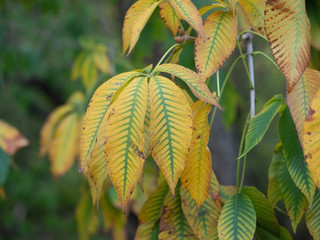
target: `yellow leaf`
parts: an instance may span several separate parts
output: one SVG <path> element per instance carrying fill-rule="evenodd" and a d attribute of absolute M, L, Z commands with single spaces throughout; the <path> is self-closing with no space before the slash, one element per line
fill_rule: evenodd
<path fill-rule="evenodd" d="M 231 8 L 232 14 L 235 15 L 235 9 L 236 3 L 239 1 L 237 0 L 229 0 L 229 1 Z"/>
<path fill-rule="evenodd" d="M 178 15 L 190 24 L 198 33 L 204 37 L 205 37 L 205 32 L 204 34 L 202 19 L 197 9 L 190 0 L 183 0 L 185 1 L 177 0 L 168 0 L 171 5 L 176 11 Z"/>
<path fill-rule="evenodd" d="M 82 81 L 85 87 L 88 88 L 92 87 L 96 82 L 97 78 L 97 69 L 96 67 L 92 56 L 87 56 L 84 60 L 82 67 L 81 72 Z"/>
<path fill-rule="evenodd" d="M 188 156 L 186 165 L 181 175 L 181 181 L 197 204 L 199 209 L 206 199 L 209 189 L 211 177 L 211 155 L 207 145 L 208 144 L 209 136 L 210 131 L 208 121 L 208 115 L 211 109 L 211 105 L 207 104 L 196 114 L 193 120 L 193 127 L 191 144 L 190 148 L 190 152 Z"/>
<path fill-rule="evenodd" d="M 148 157 L 150 154 L 151 141 L 150 132 L 150 119 L 151 111 L 150 100 L 149 91 L 148 93 L 147 106 L 146 113 L 144 121 L 144 151 L 143 151 L 145 158 L 149 158 Z"/>
<path fill-rule="evenodd" d="M 132 27 L 132 31 L 130 45 L 128 53 L 128 55 L 130 54 L 137 42 L 143 29 L 157 6 L 158 6 L 160 2 L 156 2 L 149 7 L 135 19 L 135 21 Z"/>
<path fill-rule="evenodd" d="M 93 55 L 93 59 L 96 66 L 99 70 L 106 74 L 109 73 L 110 69 L 110 62 L 106 54 L 100 53 L 94 53 Z"/>
<path fill-rule="evenodd" d="M 228 9 L 227 6 L 229 6 L 223 3 L 212 3 L 214 4 L 207 5 L 199 9 L 199 11 L 200 15 L 204 15 L 205 14 L 209 11 L 216 8 L 221 8 Z"/>
<path fill-rule="evenodd" d="M 197 36 L 195 43 L 195 64 L 199 74 L 206 78 L 210 77 L 213 74 L 220 68 L 233 51 L 235 47 L 237 34 L 237 17 L 233 16 L 231 12 L 215 11 L 205 20 L 204 25 L 204 32 L 207 38 L 203 38 L 202 36 Z"/>
<path fill-rule="evenodd" d="M 180 25 L 179 20 L 180 22 L 180 20 L 177 13 L 175 11 L 167 1 L 162 1 L 159 6 L 160 8 L 160 15 L 165 24 L 166 24 L 174 36 L 176 36 Z"/>
<path fill-rule="evenodd" d="M 75 80 L 79 78 L 81 74 L 81 72 L 82 66 L 84 61 L 87 56 L 87 53 L 84 51 L 82 51 L 76 58 L 76 59 L 72 67 L 71 74 L 71 80 Z"/>
<path fill-rule="evenodd" d="M 80 124 L 80 117 L 76 114 L 69 114 L 60 122 L 56 129 L 52 140 L 49 149 L 49 153 L 51 164 L 51 171 L 54 176 L 58 177 L 62 175 L 68 171 L 72 166 L 76 157 L 79 152 Z"/>
<path fill-rule="evenodd" d="M 311 104 L 310 109 L 306 117 L 306 120 L 304 124 L 304 152 L 311 174 L 311 176 L 316 184 L 317 187 L 320 188 L 320 143 L 319 145 L 320 139 L 320 91 L 319 89 Z"/>
<path fill-rule="evenodd" d="M 271 45 L 271 49 L 273 53 L 275 60 L 287 79 L 287 91 L 290 92 L 299 80 L 300 77 L 308 66 L 310 58 L 310 46 L 311 42 L 310 31 L 310 23 L 306 13 L 305 4 L 305 0 L 268 0 L 266 4 L 265 17 L 265 21 L 264 19 L 266 33 Z"/>
<path fill-rule="evenodd" d="M 292 90 L 287 94 L 287 101 L 292 117 L 294 121 L 301 144 L 303 144 L 304 125 L 305 119 L 309 111 L 311 102 L 320 87 L 320 72 L 318 71 L 307 68 L 306 70 Z"/>
<path fill-rule="evenodd" d="M 50 114 L 42 128 L 40 134 L 40 155 L 43 156 L 47 153 L 50 143 L 53 137 L 54 132 L 59 122 L 67 115 L 72 112 L 73 108 L 71 104 L 66 104 L 57 108 Z"/>
<path fill-rule="evenodd" d="M 124 210 L 136 184 L 137 183 L 142 172 L 142 169 L 145 159 L 143 155 L 144 142 L 143 144 L 144 134 L 144 122 L 147 106 L 147 90 L 148 86 L 146 77 L 140 77 L 133 80 L 120 94 L 117 100 L 111 106 L 110 116 L 107 122 L 105 141 L 105 153 L 107 169 L 121 203 L 122 209 Z"/>
<path fill-rule="evenodd" d="M 16 128 L 10 125 L 4 121 L 0 119 L 0 146 L 7 154 L 12 155 L 16 152 L 19 148 L 27 146 L 29 142 Z"/>
<path fill-rule="evenodd" d="M 189 151 L 192 133 L 192 116 L 190 107 L 183 93 L 173 82 L 166 78 L 161 76 L 156 76 L 150 79 L 151 118 L 150 122 L 151 132 L 151 149 L 152 155 L 157 164 L 164 175 L 173 194 L 174 194 L 176 185 L 185 165 L 187 159 L 187 155 Z"/>
<path fill-rule="evenodd" d="M 264 24 L 264 20 L 265 0 L 238 0 L 239 3 L 247 19 L 250 23 L 251 27 L 256 31 L 261 33 L 265 35 Z"/>
<path fill-rule="evenodd" d="M 123 50 L 122 54 L 124 55 L 125 53 L 128 49 L 130 45 L 132 33 L 132 29 L 138 17 L 149 7 L 154 4 L 157 0 L 139 0 L 133 4 L 126 13 L 124 21 L 123 29 L 122 30 L 123 46 Z"/>

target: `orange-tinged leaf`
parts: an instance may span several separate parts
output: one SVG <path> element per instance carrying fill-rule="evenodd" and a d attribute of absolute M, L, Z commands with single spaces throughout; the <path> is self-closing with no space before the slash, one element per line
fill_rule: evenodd
<path fill-rule="evenodd" d="M 76 157 L 79 152 L 80 128 L 80 117 L 76 114 L 70 114 L 63 118 L 58 125 L 53 136 L 49 149 L 49 153 L 51 164 L 51 171 L 54 176 L 58 177 L 62 175 L 68 171 L 72 166 Z"/>
<path fill-rule="evenodd" d="M 189 23 L 198 33 L 204 37 L 205 37 L 205 32 L 204 34 L 202 19 L 197 9 L 190 0 L 183 0 L 185 1 L 177 0 L 169 0 L 171 6 L 175 9 L 179 16 Z"/>
<path fill-rule="evenodd" d="M 207 239 L 218 240 L 218 235 L 217 228 L 219 216 L 222 208 L 221 200 L 219 194 L 219 184 L 213 172 L 212 175 L 210 185 L 211 185 L 208 196 L 202 206 L 198 208 L 197 204 L 189 194 L 185 187 L 181 186 L 180 190 L 182 203 L 181 203 L 184 214 L 189 224 L 196 236 L 200 239 Z"/>
<path fill-rule="evenodd" d="M 160 2 L 154 2 L 150 7 L 146 8 L 144 12 L 143 12 L 136 18 L 134 23 L 132 27 L 131 39 L 129 48 L 128 55 L 130 54 L 137 42 L 143 29 L 157 6 L 158 6 Z"/>
<path fill-rule="evenodd" d="M 123 46 L 123 50 L 122 54 L 124 55 L 125 53 L 128 49 L 130 45 L 132 33 L 132 29 L 137 19 L 145 10 L 156 2 L 156 0 L 139 0 L 136 2 L 130 7 L 125 16 L 124 23 L 122 31 Z"/>
<path fill-rule="evenodd" d="M 239 3 L 247 19 L 250 23 L 251 27 L 256 31 L 261 33 L 265 35 L 264 24 L 264 16 L 265 4 L 266 0 L 238 0 Z"/>
<path fill-rule="evenodd" d="M 220 68 L 233 51 L 235 47 L 237 34 L 237 17 L 233 16 L 231 12 L 216 11 L 207 17 L 204 23 L 204 33 L 207 38 L 203 38 L 202 36 L 197 36 L 195 43 L 195 64 L 199 74 L 203 76 L 203 78 L 208 78 Z"/>
<path fill-rule="evenodd" d="M 175 37 L 176 35 L 180 25 L 179 20 L 180 22 L 180 20 L 177 13 L 175 11 L 167 1 L 162 1 L 159 6 L 160 10 L 160 15 L 162 19 L 167 26 L 170 30 Z"/>
<path fill-rule="evenodd" d="M 311 102 L 320 87 L 320 72 L 318 71 L 307 68 L 297 83 L 291 91 L 287 95 L 287 101 L 292 117 L 294 121 L 301 144 L 303 143 L 304 125 L 305 119 L 309 111 Z"/>
<path fill-rule="evenodd" d="M 304 142 L 303 146 L 304 148 L 304 152 L 311 174 L 311 176 L 316 184 L 317 187 L 320 188 L 320 91 L 319 89 L 311 104 L 310 109 L 307 115 L 306 120 L 304 124 Z"/>
<path fill-rule="evenodd" d="M 110 62 L 106 54 L 102 53 L 94 53 L 93 55 L 93 59 L 96 66 L 99 70 L 106 74 L 109 73 L 110 69 Z"/>
<path fill-rule="evenodd" d="M 54 132 L 59 122 L 67 115 L 72 112 L 73 108 L 71 104 L 66 104 L 57 108 L 50 114 L 42 128 L 40 134 L 40 155 L 43 156 L 46 154 L 49 148 L 50 143 L 53 137 Z"/>
<path fill-rule="evenodd" d="M 0 148 L 2 148 L 7 154 L 12 155 L 16 152 L 19 148 L 27 146 L 29 142 L 16 128 L 10 125 L 4 121 L 0 119 Z"/>
<path fill-rule="evenodd" d="M 211 159 L 211 155 L 207 145 L 208 144 L 209 136 L 210 131 L 208 121 L 208 115 L 211 109 L 211 104 L 206 104 L 196 115 L 193 119 L 193 127 L 191 144 L 190 148 L 190 152 L 188 156 L 186 165 L 181 175 L 181 181 L 197 204 L 199 209 L 202 204 L 203 204 L 207 197 L 209 190 L 212 169 L 211 167 L 212 163 Z"/>
<path fill-rule="evenodd" d="M 191 70 L 182 66 L 175 64 L 161 64 L 155 71 L 170 73 L 168 74 L 172 74 L 177 77 L 184 81 L 189 87 L 193 94 L 201 100 L 221 108 L 219 105 L 217 100 L 210 91 L 204 81 L 198 74 Z"/>
<path fill-rule="evenodd" d="M 142 170 L 145 159 L 143 155 L 144 143 L 144 122 L 147 106 L 147 92 L 148 86 L 146 77 L 140 77 L 135 79 L 130 83 L 125 88 L 120 94 L 117 100 L 111 106 L 110 116 L 107 122 L 105 138 L 105 153 L 107 169 L 121 203 L 122 209 L 124 210 L 137 182 L 142 172 Z"/>
<path fill-rule="evenodd" d="M 151 149 L 152 155 L 157 164 L 164 175 L 173 194 L 174 194 L 176 185 L 186 163 L 187 157 L 189 151 L 192 133 L 192 116 L 190 107 L 182 91 L 170 80 L 161 76 L 155 76 L 150 79 L 150 91 L 151 113 L 150 125 L 151 131 Z"/>
<path fill-rule="evenodd" d="M 268 0 L 266 4 L 265 17 L 265 21 L 264 19 L 266 33 L 271 45 L 271 49 L 273 53 L 275 60 L 287 79 L 287 91 L 290 92 L 299 80 L 300 77 L 308 66 L 310 57 L 310 46 L 311 42 L 310 31 L 310 24 L 306 12 L 304 0 Z"/>

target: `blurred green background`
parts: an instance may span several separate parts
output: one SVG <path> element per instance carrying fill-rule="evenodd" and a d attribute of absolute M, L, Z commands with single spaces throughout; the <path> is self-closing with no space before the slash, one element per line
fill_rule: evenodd
<path fill-rule="evenodd" d="M 106 45 L 114 73 L 116 74 L 136 68 L 143 68 L 151 63 L 155 65 L 162 55 L 174 42 L 172 37 L 156 11 L 143 32 L 137 45 L 129 57 L 122 57 L 121 32 L 125 12 L 135 0 L 94 0 L 90 1 L 76 0 L 0 0 L 0 118 L 19 129 L 30 140 L 30 145 L 22 149 L 13 157 L 11 169 L 5 185 L 6 199 L 0 199 L 0 239 L 12 240 L 29 239 L 78 239 L 77 228 L 74 214 L 76 205 L 79 200 L 82 186 L 88 183 L 78 171 L 78 163 L 65 175 L 58 179 L 54 179 L 50 172 L 49 157 L 39 158 L 39 140 L 40 130 L 49 114 L 58 106 L 63 105 L 74 90 L 84 90 L 80 81 L 70 82 L 70 74 L 73 62 L 81 50 L 79 38 L 89 38 Z M 235 184 L 235 161 L 244 121 L 248 112 L 249 84 L 241 62 L 233 74 L 222 103 L 225 108 L 225 113 L 219 112 L 214 123 L 210 143 L 213 159 L 213 166 L 219 181 L 224 184 Z M 272 157 L 272 151 L 279 138 L 277 127 L 279 122 L 276 118 L 263 141 L 248 156 L 248 169 L 246 177 L 246 184 L 254 185 L 265 193 L 267 188 L 267 170 Z M 285 94 L 285 79 L 268 61 L 258 55 L 255 59 L 255 65 L 257 100 L 257 112 L 263 104 L 275 94 L 280 93 Z M 319 51 L 320 33 L 320 3 L 316 0 L 307 0 L 307 7 L 312 26 L 314 43 L 312 49 L 312 67 L 319 69 L 320 63 Z M 194 69 L 192 46 L 188 46 L 181 56 L 181 64 Z M 254 39 L 254 48 L 265 52 L 271 56 L 269 45 L 261 39 Z M 240 53 L 236 50 L 219 73 L 222 80 L 234 59 Z M 303 222 L 298 229 L 299 233 L 295 239 L 311 239 L 305 231 Z M 101 230 L 90 239 L 106 239 L 110 235 Z M 127 226 L 129 238 L 133 237 L 135 229 Z M 194 1 L 197 6 L 212 2 L 208 0 Z M 288 218 L 280 214 L 283 224 L 289 226 Z M 131 216 L 129 223 L 136 227 L 136 216 Z M 210 89 L 215 90 L 215 84 L 211 81 Z"/>

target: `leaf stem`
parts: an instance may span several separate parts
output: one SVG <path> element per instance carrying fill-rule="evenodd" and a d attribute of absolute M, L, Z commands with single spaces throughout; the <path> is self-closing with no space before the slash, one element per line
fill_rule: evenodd
<path fill-rule="evenodd" d="M 217 94 L 219 98 L 220 96 L 220 82 L 219 73 L 219 69 L 216 74 L 217 76 Z"/>
<path fill-rule="evenodd" d="M 253 54 L 251 55 L 261 55 L 263 56 L 268 60 L 281 72 L 282 72 L 278 65 L 276 63 L 273 59 L 263 52 L 259 51 L 255 51 L 251 53 Z"/>
<path fill-rule="evenodd" d="M 239 34 L 239 38 L 241 39 L 244 34 L 249 33 L 256 35 L 260 37 L 266 41 L 269 42 L 269 41 L 266 37 L 259 33 L 255 31 L 250 30 L 246 30 L 244 31 Z"/>
<path fill-rule="evenodd" d="M 251 88 L 252 88 L 252 84 L 251 84 L 252 82 L 248 67 L 245 61 L 244 55 L 241 48 L 240 43 L 241 42 L 237 41 L 237 45 L 242 59 L 243 64 L 245 68 L 246 73 L 249 79 L 250 87 Z"/>
<path fill-rule="evenodd" d="M 169 48 L 159 61 L 153 70 L 150 74 L 150 75 L 154 75 L 153 74 L 157 68 L 163 61 L 168 54 L 169 54 L 171 50 L 180 45 L 181 44 L 175 44 Z"/>

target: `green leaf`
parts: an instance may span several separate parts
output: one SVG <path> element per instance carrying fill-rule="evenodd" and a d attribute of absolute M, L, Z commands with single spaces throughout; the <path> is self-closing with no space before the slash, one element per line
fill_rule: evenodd
<path fill-rule="evenodd" d="M 306 198 L 301 191 L 297 188 L 290 175 L 288 171 L 286 162 L 282 161 L 280 166 L 278 179 L 279 183 L 279 187 L 281 190 L 285 205 L 289 216 L 291 221 L 292 226 L 294 233 L 296 230 L 296 228 L 302 217 L 304 213 L 307 208 L 308 202 Z"/>
<path fill-rule="evenodd" d="M 310 232 L 314 239 L 320 239 L 320 193 L 318 189 L 315 194 L 314 201 L 312 207 L 306 211 L 306 224 L 308 228 L 309 232 Z"/>
<path fill-rule="evenodd" d="M 278 237 L 276 237 L 269 232 L 264 229 L 260 227 L 257 227 L 255 234 L 256 239 L 259 240 L 292 240 L 292 236 L 290 234 L 287 229 L 281 226 L 280 227 L 280 236 Z"/>
<path fill-rule="evenodd" d="M 271 122 L 279 110 L 282 105 L 283 101 L 282 95 L 280 94 L 276 95 L 264 105 L 261 111 L 254 117 L 250 120 L 248 130 L 245 141 L 245 149 L 241 156 L 238 158 L 242 158 L 244 156 L 261 141 L 267 130 Z"/>
<path fill-rule="evenodd" d="M 264 194 L 254 187 L 250 186 L 246 186 L 242 191 L 242 193 L 249 197 L 252 203 L 256 213 L 257 219 L 257 225 L 264 228 L 266 230 L 271 233 L 275 236 L 279 236 L 280 234 L 280 229 L 279 224 L 274 212 L 272 205 L 264 195 Z"/>
<path fill-rule="evenodd" d="M 288 170 L 292 179 L 296 185 L 302 192 L 307 198 L 311 207 L 314 195 L 316 186 L 312 178 L 311 179 L 311 174 L 305 161 L 303 152 L 297 133 L 295 126 L 288 107 L 286 107 L 281 116 L 279 123 L 279 127 L 280 137 L 285 151 L 285 155 L 287 159 L 287 164 Z"/>
<path fill-rule="evenodd" d="M 256 214 L 252 203 L 250 198 L 243 194 L 237 194 L 230 198 L 226 203 L 223 208 L 219 219 L 218 226 L 218 232 L 220 240 L 239 240 L 237 239 L 246 240 L 252 240 L 255 231 L 256 225 Z"/>
<path fill-rule="evenodd" d="M 219 188 L 222 202 L 225 203 L 232 197 L 236 194 L 236 188 L 235 186 L 221 185 L 220 184 Z"/>
<path fill-rule="evenodd" d="M 2 148 L 0 148 L 0 187 L 3 186 L 7 178 L 10 168 L 10 159 L 8 155 L 4 152 Z"/>

